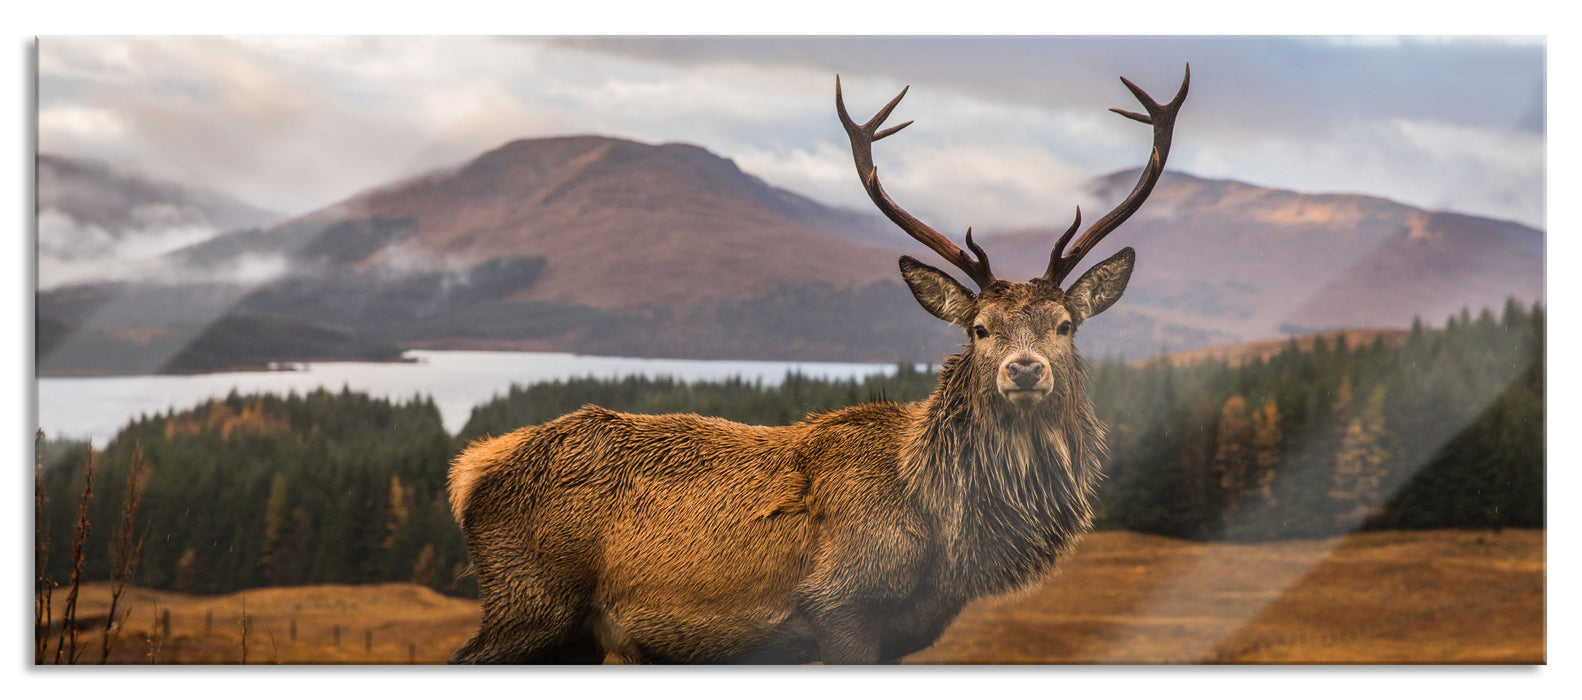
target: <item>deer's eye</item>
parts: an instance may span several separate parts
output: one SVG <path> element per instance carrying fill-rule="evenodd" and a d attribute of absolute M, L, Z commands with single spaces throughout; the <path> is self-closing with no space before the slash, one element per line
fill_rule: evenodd
<path fill-rule="evenodd" d="M 1070 334 L 1072 327 L 1072 323 L 1068 320 L 1062 322 L 1057 329 L 1057 334 L 1062 335 L 1066 335 Z"/>
<path fill-rule="evenodd" d="M 981 324 L 976 324 L 973 329 L 973 332 L 976 338 L 981 339 L 989 338 L 989 333 L 985 326 Z"/>

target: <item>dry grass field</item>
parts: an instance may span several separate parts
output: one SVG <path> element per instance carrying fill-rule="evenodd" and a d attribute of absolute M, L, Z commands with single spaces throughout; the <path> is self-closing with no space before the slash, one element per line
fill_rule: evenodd
<path fill-rule="evenodd" d="M 934 646 L 907 659 L 908 663 L 1179 663 L 1290 664 L 1298 663 L 1399 664 L 1443 663 L 1538 664 L 1545 663 L 1545 532 L 1508 530 L 1500 532 L 1437 531 L 1364 533 L 1345 538 L 1249 545 L 1203 544 L 1124 532 L 1096 533 L 1085 537 L 1067 568 L 1031 593 L 970 605 Z"/>
<path fill-rule="evenodd" d="M 934 646 L 905 660 L 925 664 L 1357 663 L 1378 664 L 1455 663 L 1540 664 L 1545 662 L 1545 532 L 1508 530 L 1501 532 L 1442 531 L 1367 533 L 1339 539 L 1246 545 L 1195 543 L 1125 532 L 1101 532 L 1086 536 L 1062 573 L 1031 592 L 971 605 Z M 110 659 L 113 663 L 234 664 L 243 661 L 242 609 L 250 616 L 245 645 L 248 664 L 438 664 L 471 634 L 479 613 L 475 602 L 443 596 L 410 584 L 263 589 L 210 598 L 139 590 L 129 591 L 131 611 Z M 108 601 L 107 585 L 85 586 L 78 617 L 103 619 Z M 83 660 L 98 661 L 98 633 L 86 632 L 79 639 L 90 647 Z M 153 634 L 168 611 L 170 635 Z M 63 590 L 54 599 L 58 611 L 66 597 Z"/>
<path fill-rule="evenodd" d="M 238 664 L 243 662 L 243 610 L 248 617 L 245 644 L 247 664 L 441 664 L 450 652 L 470 636 L 478 621 L 478 604 L 471 600 L 447 597 L 413 584 L 373 584 L 354 586 L 331 585 L 257 589 L 220 596 L 193 596 L 130 588 L 120 604 L 129 612 L 112 650 L 110 662 L 128 664 Z M 77 617 L 98 619 L 101 630 L 110 595 L 109 586 L 101 583 L 83 586 Z M 102 635 L 96 630 L 86 635 L 88 647 L 81 663 L 97 663 Z M 66 591 L 57 591 L 53 604 L 59 616 Z M 164 617 L 169 614 L 169 635 L 162 634 Z"/>

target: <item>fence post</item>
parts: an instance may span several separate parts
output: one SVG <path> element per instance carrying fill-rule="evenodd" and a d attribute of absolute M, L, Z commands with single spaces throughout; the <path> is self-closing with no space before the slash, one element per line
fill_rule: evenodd
<path fill-rule="evenodd" d="M 206 611 L 205 618 L 205 635 L 212 634 L 213 609 Z"/>
<path fill-rule="evenodd" d="M 365 629 L 365 651 L 371 652 L 372 642 L 372 629 Z"/>
<path fill-rule="evenodd" d="M 162 613 L 161 628 L 162 626 L 162 637 L 167 639 L 170 638 L 171 618 L 171 614 L 169 609 L 164 609 Z"/>

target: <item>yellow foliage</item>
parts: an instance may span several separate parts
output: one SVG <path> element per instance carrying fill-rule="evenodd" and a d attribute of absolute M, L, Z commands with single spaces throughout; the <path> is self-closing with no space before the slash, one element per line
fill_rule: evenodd
<path fill-rule="evenodd" d="M 234 435 L 268 435 L 291 434 L 291 427 L 285 419 L 267 412 L 259 401 L 246 403 L 240 412 L 234 411 L 229 404 L 217 399 L 209 402 L 205 411 L 197 410 L 174 417 L 167 421 L 164 428 L 164 435 L 167 440 L 179 437 L 190 438 L 206 432 L 217 432 L 223 440 L 229 440 Z M 198 418 L 199 413 L 205 413 L 202 422 Z"/>

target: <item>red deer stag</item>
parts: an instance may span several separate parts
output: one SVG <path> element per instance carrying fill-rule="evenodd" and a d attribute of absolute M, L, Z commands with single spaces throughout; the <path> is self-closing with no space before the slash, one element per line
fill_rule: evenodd
<path fill-rule="evenodd" d="M 1067 247 L 1081 219 L 1057 240 L 1044 275 L 1021 284 L 998 279 L 968 230 L 967 253 L 896 205 L 880 186 L 871 145 L 910 123 L 878 131 L 906 90 L 863 125 L 849 119 L 836 82 L 836 102 L 863 186 L 886 217 L 964 272 L 980 289 L 975 293 L 935 267 L 901 256 L 899 271 L 925 310 L 966 330 L 968 343 L 942 365 L 937 389 L 926 400 L 906 405 L 882 401 L 808 417 L 792 426 L 758 427 L 693 415 L 628 415 L 590 406 L 552 421 L 475 443 L 456 458 L 449 474 L 451 506 L 463 530 L 481 591 L 481 627 L 450 659 L 455 663 L 600 662 L 607 654 L 628 662 L 894 662 L 931 644 L 972 599 L 1036 585 L 1088 529 L 1106 441 L 1086 393 L 1083 361 L 1073 344 L 1074 330 L 1121 297 L 1133 268 L 1134 250 L 1125 248 L 1062 289 L 1061 282 L 1098 241 L 1138 210 L 1163 172 L 1177 113 L 1188 91 L 1189 69 L 1174 99 L 1163 106 L 1123 78 L 1147 114 L 1112 110 L 1153 127 L 1153 153 L 1132 193 Z"/>

